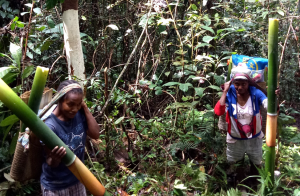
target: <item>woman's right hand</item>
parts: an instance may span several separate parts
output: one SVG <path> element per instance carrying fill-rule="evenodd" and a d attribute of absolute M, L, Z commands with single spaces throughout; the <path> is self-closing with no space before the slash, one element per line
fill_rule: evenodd
<path fill-rule="evenodd" d="M 224 92 L 228 92 L 229 89 L 231 85 L 231 81 L 227 81 L 229 82 L 224 83 Z"/>
<path fill-rule="evenodd" d="M 60 147 L 60 149 L 57 145 L 48 155 L 47 160 L 47 164 L 52 167 L 56 167 L 60 164 L 61 160 L 66 154 L 66 149 L 64 147 Z"/>

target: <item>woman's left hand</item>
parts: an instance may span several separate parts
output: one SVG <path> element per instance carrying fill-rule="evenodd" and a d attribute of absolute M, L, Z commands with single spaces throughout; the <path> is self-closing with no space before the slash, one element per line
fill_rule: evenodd
<path fill-rule="evenodd" d="M 81 105 L 81 106 L 83 109 L 87 108 L 87 106 L 85 102 L 84 101 L 83 99 Z"/>

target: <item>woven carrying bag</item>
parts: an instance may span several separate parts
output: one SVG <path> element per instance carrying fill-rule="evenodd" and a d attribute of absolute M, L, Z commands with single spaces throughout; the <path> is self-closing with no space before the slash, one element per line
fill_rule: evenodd
<path fill-rule="evenodd" d="M 32 132 L 30 130 L 29 137 L 29 148 L 24 153 L 24 146 L 18 140 L 16 147 L 12 164 L 11 168 L 10 175 L 15 181 L 21 182 L 32 179 L 39 179 L 42 171 L 43 155 L 43 147 L 40 142 L 39 138 Z M 52 89 L 45 88 L 42 99 L 40 104 L 40 108 L 42 108 L 50 102 L 52 98 Z M 21 95 L 21 99 L 27 104 L 30 96 L 30 92 L 26 92 Z M 24 135 L 24 132 L 19 132 L 19 136 L 18 139 Z"/>
<path fill-rule="evenodd" d="M 16 147 L 14 156 L 10 173 L 10 176 L 16 181 L 22 182 L 27 180 L 34 179 L 39 179 L 42 171 L 43 155 L 42 157 L 43 149 L 43 148 L 38 138 L 31 132 L 29 136 L 29 148 L 30 149 L 25 152 L 24 153 L 24 148 L 21 143 L 21 142 L 18 141 Z M 20 132 L 19 134 L 19 138 L 25 134 L 24 132 Z"/>

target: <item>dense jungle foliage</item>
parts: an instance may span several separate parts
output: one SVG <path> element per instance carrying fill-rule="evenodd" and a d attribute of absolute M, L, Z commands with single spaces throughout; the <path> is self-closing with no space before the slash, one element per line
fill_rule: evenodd
<path fill-rule="evenodd" d="M 276 169 L 280 174 L 272 185 L 263 168 L 260 172 L 260 184 L 257 188 L 249 187 L 248 192 L 254 195 L 264 195 L 264 189 L 273 189 L 272 195 L 300 195 L 300 134 L 299 130 L 300 90 L 300 45 L 299 41 L 300 11 L 300 0 L 248 0 L 153 0 L 149 1 L 133 0 L 78 0 L 80 33 L 86 71 L 86 102 L 101 127 L 101 134 L 99 140 L 88 140 L 86 144 L 86 164 L 109 192 L 118 195 L 213 195 L 241 195 L 240 186 L 232 187 L 227 183 L 226 142 L 226 133 L 218 130 L 218 117 L 214 115 L 213 108 L 222 93 L 220 86 L 225 82 L 227 74 L 227 61 L 233 53 L 267 58 L 268 18 L 276 18 L 280 19 L 279 40 L 279 84 L 281 91 L 279 99 L 280 109 L 278 124 L 278 144 L 276 148 Z M 61 1 L 41 0 L 0 0 L 0 77 L 19 95 L 31 89 L 36 65 L 50 68 L 47 87 L 56 89 L 61 81 L 68 77 L 68 72 L 64 44 Z M 25 183 L 14 182 L 8 175 L 12 161 L 20 124 L 10 111 L 0 102 L 0 195 L 40 195 L 40 186 L 38 180 L 32 180 Z M 106 100 L 105 95 L 106 91 L 113 93 L 104 113 L 101 113 Z M 113 92 L 112 89 L 119 76 L 120 78 Z M 249 162 L 246 158 L 245 167 L 247 172 Z M 105 82 L 105 72 L 109 78 Z M 121 75 L 124 66 L 126 71 Z"/>

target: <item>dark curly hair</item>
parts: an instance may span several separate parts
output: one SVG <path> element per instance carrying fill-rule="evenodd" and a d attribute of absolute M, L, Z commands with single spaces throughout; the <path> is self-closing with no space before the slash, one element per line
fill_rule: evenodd
<path fill-rule="evenodd" d="M 75 88 L 73 89 L 64 95 L 59 101 L 60 102 L 62 102 L 68 95 L 69 94 L 73 93 L 76 94 L 83 94 L 83 90 L 80 88 Z M 79 84 L 79 83 L 73 80 L 67 80 L 62 82 L 61 82 L 57 90 L 58 91 L 59 91 L 70 84 L 75 84 L 73 83 Z"/>

